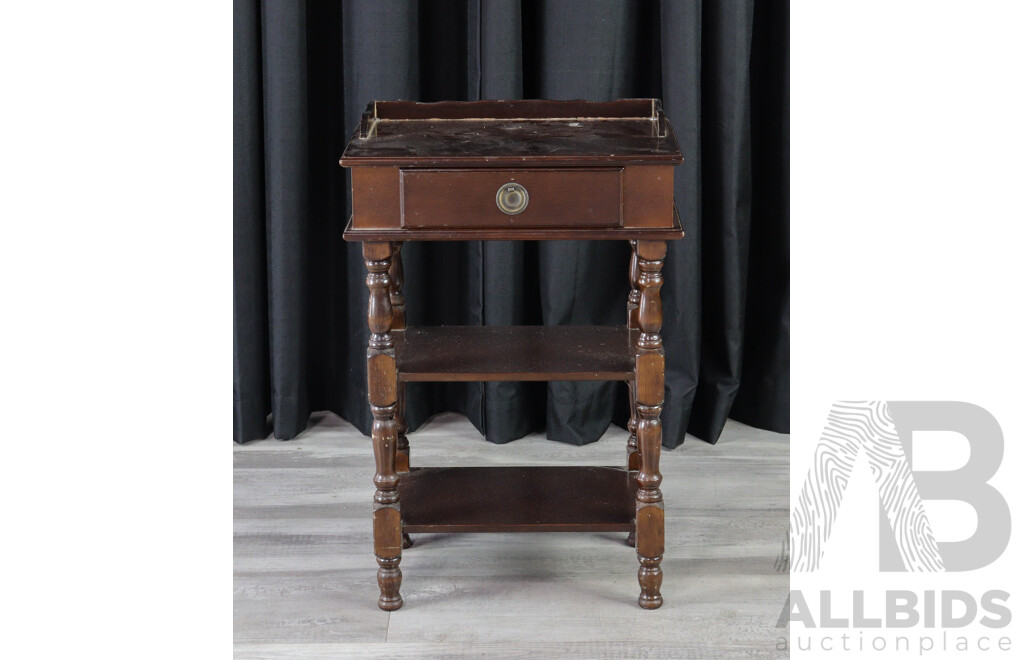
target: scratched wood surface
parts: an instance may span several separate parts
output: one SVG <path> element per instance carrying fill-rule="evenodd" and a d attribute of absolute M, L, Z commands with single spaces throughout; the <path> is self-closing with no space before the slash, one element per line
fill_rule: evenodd
<path fill-rule="evenodd" d="M 398 101 L 376 101 L 369 104 L 340 161 L 343 166 L 392 165 L 427 167 L 449 165 L 494 167 L 501 165 L 532 165 L 640 162 L 681 164 L 682 155 L 670 124 L 657 98 L 596 102 L 535 100 L 458 102 L 423 104 Z"/>
<path fill-rule="evenodd" d="M 308 430 L 293 441 L 260 440 L 234 448 L 234 639 L 237 658 L 383 658 L 485 657 L 689 658 L 786 657 L 775 646 L 788 631 L 774 628 L 789 588 L 787 558 L 782 555 L 788 519 L 788 436 L 760 431 L 731 421 L 715 447 L 690 437 L 680 449 L 662 452 L 661 468 L 666 509 L 666 546 L 662 609 L 647 612 L 636 606 L 636 555 L 619 533 L 416 534 L 414 546 L 403 553 L 403 609 L 390 613 L 379 610 L 371 524 L 374 466 L 370 440 L 333 414 L 317 414 Z M 549 441 L 539 434 L 502 446 L 486 443 L 464 417 L 441 414 L 411 436 L 412 465 L 612 465 L 625 461 L 626 431 L 613 426 L 599 442 L 582 448 Z"/>

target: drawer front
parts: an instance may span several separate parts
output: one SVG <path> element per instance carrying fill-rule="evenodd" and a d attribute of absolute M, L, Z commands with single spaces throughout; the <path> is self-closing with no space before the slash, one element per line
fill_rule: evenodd
<path fill-rule="evenodd" d="M 602 168 L 598 169 L 531 169 L 527 170 L 401 169 L 401 224 L 408 228 L 537 227 L 612 227 L 622 225 L 622 168 Z"/>

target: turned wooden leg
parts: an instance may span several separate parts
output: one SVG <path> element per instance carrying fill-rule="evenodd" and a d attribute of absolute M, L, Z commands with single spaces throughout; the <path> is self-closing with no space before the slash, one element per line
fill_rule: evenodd
<path fill-rule="evenodd" d="M 389 270 L 389 296 L 392 308 L 392 330 L 397 331 L 405 330 L 406 326 L 405 313 L 405 300 L 402 291 L 404 280 L 404 272 L 401 254 L 402 242 L 394 242 L 392 246 L 391 264 Z M 399 382 L 397 392 L 397 407 L 395 418 L 397 429 L 396 456 L 396 471 L 400 473 L 408 472 L 410 468 L 410 452 L 407 431 L 408 427 L 405 420 L 405 383 Z M 413 545 L 411 537 L 402 531 L 403 549 L 407 549 Z"/>
<path fill-rule="evenodd" d="M 661 426 L 660 419 L 664 398 L 664 353 L 661 336 L 662 314 L 660 295 L 662 266 L 666 252 L 666 242 L 640 240 L 636 248 L 640 272 L 641 297 L 637 317 L 640 332 L 636 343 L 635 404 L 637 420 L 636 428 L 641 467 L 636 476 L 638 488 L 636 498 L 636 548 L 640 566 L 638 577 L 641 590 L 638 603 L 643 609 L 659 608 L 663 602 L 660 590 L 663 578 L 661 564 L 664 552 L 664 506 L 660 487 L 662 480 L 659 465 L 661 442 Z"/>
<path fill-rule="evenodd" d="M 398 437 L 398 425 L 395 418 L 398 408 L 397 372 L 392 334 L 393 310 L 389 293 L 392 246 L 386 242 L 365 242 L 362 247 L 367 270 L 367 283 L 369 290 L 368 322 L 370 334 L 367 358 L 368 398 L 373 416 L 372 437 L 376 467 L 373 523 L 375 556 L 379 566 L 377 578 L 380 589 L 379 608 L 390 611 L 396 610 L 404 604 L 399 592 L 402 578 L 401 568 L 402 530 L 398 485 L 400 480 L 396 470 L 396 452 Z"/>
<path fill-rule="evenodd" d="M 630 291 L 627 302 L 627 325 L 630 330 L 638 329 L 637 315 L 641 298 L 641 292 L 639 287 L 640 273 L 635 240 L 630 240 L 631 254 L 629 271 Z M 627 442 L 627 467 L 633 479 L 640 466 L 640 458 L 637 437 L 637 423 L 635 389 L 635 381 L 627 381 L 630 412 L 630 419 L 628 425 L 629 436 Z M 635 547 L 635 526 L 633 531 L 629 532 L 626 541 L 627 546 Z"/>
<path fill-rule="evenodd" d="M 629 435 L 627 442 L 627 455 L 628 469 L 630 477 L 635 479 L 640 466 L 640 457 L 639 446 L 637 438 L 637 424 L 636 401 L 635 396 L 636 386 L 635 381 L 627 381 L 629 395 L 630 417 L 627 428 Z M 634 529 L 628 533 L 625 543 L 631 547 L 635 547 L 636 541 L 636 528 L 635 530 L 636 519 L 633 518 Z"/>

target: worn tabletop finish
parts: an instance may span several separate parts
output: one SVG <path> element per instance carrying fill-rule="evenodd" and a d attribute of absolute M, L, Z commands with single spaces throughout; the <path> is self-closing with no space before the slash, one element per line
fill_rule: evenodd
<path fill-rule="evenodd" d="M 682 156 L 670 124 L 664 120 L 659 103 L 651 98 L 600 103 L 577 101 L 546 101 L 542 102 L 484 101 L 459 104 L 451 103 L 374 102 L 369 105 L 340 162 L 345 166 L 385 165 L 426 166 L 459 164 L 489 166 L 543 164 L 648 163 L 677 164 L 682 162 Z"/>

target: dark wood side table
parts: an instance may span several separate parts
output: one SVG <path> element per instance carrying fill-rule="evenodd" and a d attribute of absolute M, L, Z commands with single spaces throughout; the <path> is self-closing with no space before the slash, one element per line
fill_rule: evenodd
<path fill-rule="evenodd" d="M 539 100 L 420 103 L 392 101 L 370 103 L 339 162 L 352 170 L 352 215 L 344 239 L 362 242 L 369 290 L 368 398 L 374 419 L 372 437 L 376 465 L 373 525 L 381 609 L 395 610 L 402 606 L 400 560 L 414 532 L 623 531 L 639 557 L 640 606 L 651 610 L 661 605 L 664 514 L 659 467 L 664 380 L 660 286 L 667 241 L 683 237 L 673 202 L 673 167 L 683 161 L 674 133 L 657 99 L 633 99 L 601 103 Z M 620 327 L 405 327 L 401 243 L 422 240 L 557 240 L 623 239 L 632 245 L 627 323 Z M 631 410 L 626 467 L 411 468 L 403 410 L 405 383 L 416 381 L 507 381 L 620 380 L 628 382 Z"/>

